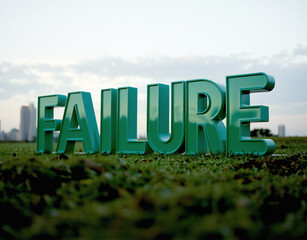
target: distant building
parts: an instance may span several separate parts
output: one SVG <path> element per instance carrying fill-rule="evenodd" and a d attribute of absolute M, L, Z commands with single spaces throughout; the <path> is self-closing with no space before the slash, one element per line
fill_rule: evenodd
<path fill-rule="evenodd" d="M 15 128 L 13 128 L 8 134 L 8 141 L 18 141 L 20 137 L 19 135 L 19 131 Z"/>
<path fill-rule="evenodd" d="M 278 136 L 281 137 L 285 137 L 285 125 L 279 125 L 278 128 Z"/>
<path fill-rule="evenodd" d="M 56 142 L 57 142 L 60 134 L 58 131 L 54 131 L 53 134 L 53 141 Z"/>
<path fill-rule="evenodd" d="M 30 111 L 28 106 L 22 106 L 20 112 L 20 139 L 18 140 L 23 141 L 27 141 L 29 132 L 30 115 Z"/>
<path fill-rule="evenodd" d="M 1 119 L 0 121 L 0 141 L 5 141 L 6 139 L 6 135 L 4 131 L 1 131 Z"/>
<path fill-rule="evenodd" d="M 6 141 L 6 135 L 4 131 L 0 131 L 0 141 Z"/>
<path fill-rule="evenodd" d="M 30 141 L 34 141 L 36 138 L 36 108 L 35 108 L 33 103 L 30 103 L 29 106 L 29 127 L 28 136 L 27 140 Z"/>
<path fill-rule="evenodd" d="M 1 131 L 1 119 L 0 121 L 0 141 L 5 141 L 5 133 Z"/>
<path fill-rule="evenodd" d="M 33 103 L 32 103 L 28 106 L 22 106 L 20 112 L 20 131 L 19 136 L 20 136 L 18 140 L 23 141 L 34 141 L 36 137 L 36 110 Z"/>

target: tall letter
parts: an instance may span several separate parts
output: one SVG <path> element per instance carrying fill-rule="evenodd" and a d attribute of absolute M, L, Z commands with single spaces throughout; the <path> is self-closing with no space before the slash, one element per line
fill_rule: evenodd
<path fill-rule="evenodd" d="M 191 80 L 186 82 L 186 96 L 187 100 L 186 119 L 186 137 L 185 144 L 186 148 L 185 150 L 187 154 L 194 154 L 207 152 L 214 153 L 220 153 L 225 151 L 226 130 L 222 121 L 225 116 L 225 92 L 224 87 L 217 84 L 209 80 Z"/>
<path fill-rule="evenodd" d="M 157 152 L 170 154 L 176 152 L 183 145 L 184 141 L 184 105 L 185 101 L 184 86 L 184 82 L 183 81 L 179 82 L 173 82 L 171 86 L 172 90 L 171 101 L 171 136 L 169 130 L 169 86 L 162 84 L 154 84 L 148 85 L 147 90 L 147 133 L 148 141 L 152 149 Z"/>
<path fill-rule="evenodd" d="M 53 131 L 60 130 L 62 120 L 53 120 L 54 112 L 54 107 L 65 106 L 66 96 L 62 95 L 50 95 L 48 96 L 44 96 L 38 97 L 38 116 L 37 139 L 37 152 L 43 153 L 46 152 L 52 152 L 53 146 Z"/>
<path fill-rule="evenodd" d="M 105 90 L 101 90 L 101 127 L 100 132 L 101 130 L 100 139 L 100 152 L 105 153 L 112 153 L 116 151 L 116 126 L 117 104 L 117 90 L 115 89 L 103 89 Z"/>
<path fill-rule="evenodd" d="M 273 153 L 275 149 L 275 143 L 269 139 L 264 140 L 260 139 L 250 139 L 250 122 L 267 122 L 269 119 L 268 106 L 250 106 L 250 98 L 249 94 L 253 92 L 259 92 L 270 91 L 274 88 L 275 82 L 274 78 L 264 73 L 256 73 L 254 74 L 249 74 L 230 76 L 226 76 L 227 96 L 227 152 L 236 154 L 251 153 L 262 155 L 268 153 Z"/>
<path fill-rule="evenodd" d="M 130 87 L 123 88 L 118 88 L 118 103 L 117 138 L 116 140 L 117 144 L 117 153 L 140 153 L 142 154 L 150 150 L 150 148 L 147 141 L 138 141 L 137 138 L 137 89 Z"/>
<path fill-rule="evenodd" d="M 68 152 L 74 151 L 75 141 L 82 141 L 84 148 L 84 152 L 89 153 L 94 153 L 99 151 L 99 137 L 97 125 L 94 110 L 90 93 L 86 92 L 77 92 L 73 93 L 69 93 L 65 110 L 60 134 L 57 149 L 57 153 Z"/>

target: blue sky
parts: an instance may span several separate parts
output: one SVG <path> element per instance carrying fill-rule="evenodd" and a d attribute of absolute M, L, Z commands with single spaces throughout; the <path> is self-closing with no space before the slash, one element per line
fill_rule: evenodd
<path fill-rule="evenodd" d="M 98 124 L 100 120 L 100 89 L 127 86 L 138 87 L 138 116 L 139 134 L 145 133 L 146 93 L 146 84 L 159 82 L 169 84 L 173 81 L 201 78 L 209 79 L 225 85 L 225 75 L 259 72 L 265 72 L 275 77 L 276 85 L 272 92 L 252 94 L 252 104 L 261 104 L 270 106 L 270 123 L 255 124 L 251 126 L 269 128 L 277 134 L 277 124 L 285 124 L 287 135 L 307 135 L 305 120 L 307 116 L 307 97 L 305 96 L 307 75 L 307 1 L 260 1 L 134 1 L 60 1 L 54 0 L 0 1 L 0 119 L 4 130 L 9 131 L 12 127 L 19 127 L 19 113 L 21 105 L 26 105 L 30 102 L 37 102 L 37 96 L 59 93 L 65 94 L 69 92 L 82 90 L 91 92 Z"/>

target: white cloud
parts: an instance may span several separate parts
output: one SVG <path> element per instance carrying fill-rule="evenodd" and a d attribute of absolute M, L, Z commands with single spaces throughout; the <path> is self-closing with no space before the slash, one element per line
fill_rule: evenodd
<path fill-rule="evenodd" d="M 300 113 L 307 113 L 307 101 L 303 102 L 289 102 L 291 101 L 290 99 L 288 103 L 282 104 L 274 104 L 270 105 L 270 113 L 274 115 L 290 115 Z"/>
<path fill-rule="evenodd" d="M 14 84 L 18 84 L 25 85 L 30 83 L 31 82 L 27 79 L 21 78 L 17 78 L 19 79 L 10 79 L 9 81 Z"/>
<path fill-rule="evenodd" d="M 292 115 L 270 115 L 270 117 L 269 122 L 265 123 L 252 123 L 252 128 L 267 128 L 271 129 L 274 134 L 278 134 L 278 125 L 285 125 L 286 129 L 286 136 L 307 136 L 307 129 L 306 124 L 307 114 L 294 114 Z"/>

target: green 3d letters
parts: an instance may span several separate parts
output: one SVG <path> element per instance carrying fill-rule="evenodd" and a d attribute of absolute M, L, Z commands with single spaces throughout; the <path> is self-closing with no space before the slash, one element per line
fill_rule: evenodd
<path fill-rule="evenodd" d="M 52 152 L 53 148 L 53 132 L 59 130 L 60 130 L 62 120 L 53 120 L 54 114 L 54 107 L 61 107 L 65 106 L 66 96 L 62 95 L 50 95 L 48 96 L 44 96 L 38 97 L 38 117 L 37 140 L 37 152 L 43 153 Z"/>
<path fill-rule="evenodd" d="M 57 148 L 57 153 L 70 152 L 74 151 L 75 142 L 79 141 L 83 142 L 84 150 L 87 153 L 94 153 L 99 152 L 99 135 L 95 115 L 90 93 L 86 92 L 76 92 L 72 93 L 69 93 L 64 113 L 63 120 L 58 143 Z"/>
<path fill-rule="evenodd" d="M 275 143 L 269 139 L 250 139 L 250 122 L 265 122 L 269 120 L 268 107 L 264 106 L 250 106 L 250 93 L 257 92 L 271 91 L 274 87 L 275 81 L 273 77 L 262 73 L 257 73 L 255 74 L 248 74 L 231 76 L 227 76 L 226 80 L 227 94 L 227 152 L 237 154 L 252 153 L 261 155 L 274 152 L 275 148 Z"/>
<path fill-rule="evenodd" d="M 115 89 L 101 89 L 101 108 L 100 137 L 99 135 L 94 110 L 90 93 L 84 92 L 69 93 L 66 102 L 66 96 L 60 95 L 40 96 L 38 102 L 37 152 L 53 152 L 53 132 L 60 130 L 56 153 L 73 152 L 76 140 L 82 142 L 86 153 L 108 153 L 143 154 L 152 150 L 159 153 L 168 154 L 183 151 L 187 154 L 209 153 L 248 154 L 264 155 L 273 153 L 275 149 L 275 142 L 269 139 L 250 139 L 250 122 L 267 122 L 269 119 L 268 106 L 250 106 L 250 93 L 270 91 L 274 88 L 275 82 L 274 78 L 264 73 L 255 73 L 251 74 L 226 76 L 226 88 L 212 81 L 204 79 L 173 82 L 169 93 L 169 86 L 164 84 L 148 84 L 147 89 L 147 140 L 137 140 L 137 88 L 127 87 Z M 62 121 L 53 119 L 54 107 L 65 107 Z M 223 120 L 226 116 L 227 129 L 224 125 Z M 171 101 L 168 100 L 171 93 Z"/>
<path fill-rule="evenodd" d="M 103 89 L 105 90 L 101 90 L 101 127 L 100 132 L 101 130 L 100 141 L 100 152 L 105 153 L 112 153 L 116 152 L 116 123 L 117 113 L 116 115 L 117 107 L 117 90 L 115 89 Z"/>
<path fill-rule="evenodd" d="M 117 131 L 117 153 L 136 153 L 143 154 L 149 151 L 150 149 L 147 141 L 143 141 L 137 140 L 137 89 L 131 87 L 127 87 L 123 88 L 118 88 L 118 108 Z"/>
<path fill-rule="evenodd" d="M 224 87 L 217 84 L 209 80 L 191 80 L 186 82 L 186 94 L 187 98 L 186 107 L 186 131 L 185 150 L 187 154 L 193 154 L 210 152 L 211 153 L 221 153 L 225 151 L 226 130 L 222 120 L 225 116 L 225 92 Z"/>
<path fill-rule="evenodd" d="M 179 82 L 173 82 L 172 85 L 171 106 L 171 136 L 169 133 L 169 86 L 162 84 L 154 84 L 148 85 L 147 90 L 147 133 L 148 141 L 152 149 L 157 152 L 170 154 L 175 152 L 180 149 L 184 142 L 184 122 L 185 90 L 185 86 L 183 81 Z"/>

